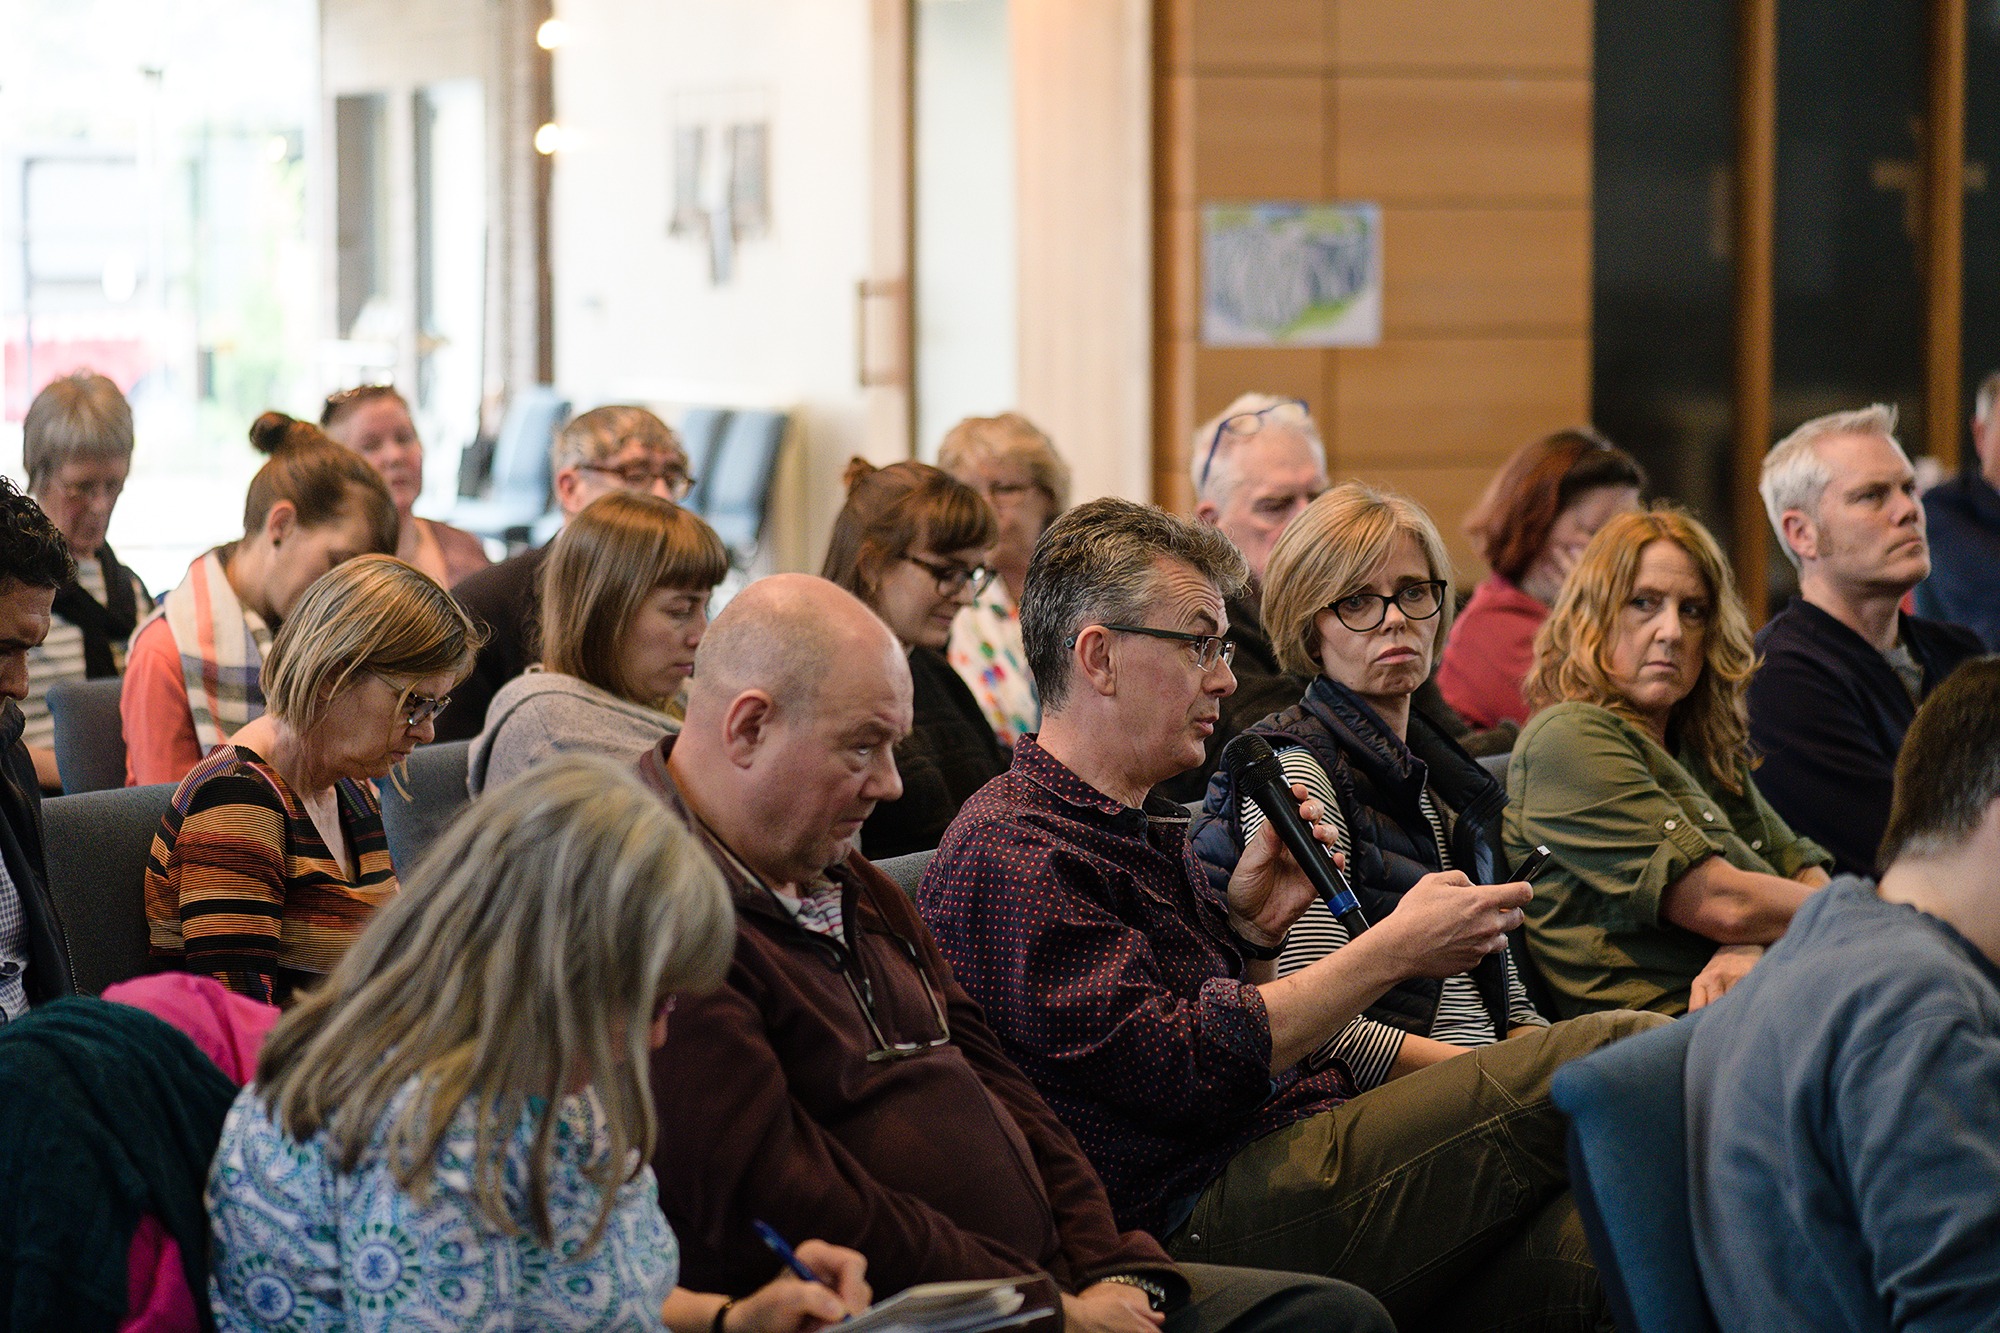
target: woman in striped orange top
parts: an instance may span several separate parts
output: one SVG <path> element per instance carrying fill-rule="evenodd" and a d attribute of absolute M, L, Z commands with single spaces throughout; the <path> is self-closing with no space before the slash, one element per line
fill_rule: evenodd
<path fill-rule="evenodd" d="M 375 909 L 398 892 L 378 803 L 371 785 L 433 736 L 432 722 L 470 668 L 480 635 L 442 586 L 393 557 L 374 555 L 349 560 L 314 582 L 285 621 L 261 667 L 266 710 L 183 778 L 153 844 L 146 875 L 146 903 L 152 952 L 217 978 L 234 991 L 279 1004 L 331 969 Z"/>

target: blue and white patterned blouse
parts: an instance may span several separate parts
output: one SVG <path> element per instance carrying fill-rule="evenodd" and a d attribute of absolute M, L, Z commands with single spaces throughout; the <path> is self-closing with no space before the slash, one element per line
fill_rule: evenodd
<path fill-rule="evenodd" d="M 463 1107 L 439 1151 L 429 1202 L 420 1204 L 398 1186 L 382 1151 L 386 1127 L 415 1088 L 414 1082 L 400 1094 L 352 1174 L 336 1171 L 324 1132 L 300 1145 L 272 1120 L 254 1085 L 243 1090 L 229 1113 L 206 1189 L 213 1243 L 210 1300 L 221 1331 L 319 1333 L 334 1330 L 660 1330 L 662 1304 L 678 1280 L 678 1244 L 658 1205 L 656 1180 L 649 1166 L 623 1187 L 599 1245 L 582 1252 L 602 1196 L 583 1169 L 608 1147 L 592 1099 L 567 1097 L 560 1108 L 549 1185 L 556 1246 L 546 1249 L 529 1230 L 526 1190 L 534 1121 L 526 1115 L 505 1149 L 505 1198 L 522 1231 L 513 1237 L 498 1235 L 477 1208 L 472 1185 L 473 1116 Z"/>

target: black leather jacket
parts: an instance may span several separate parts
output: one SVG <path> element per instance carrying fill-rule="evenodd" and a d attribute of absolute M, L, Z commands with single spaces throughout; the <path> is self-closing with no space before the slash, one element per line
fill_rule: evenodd
<path fill-rule="evenodd" d="M 24 986 L 30 1004 L 38 1004 L 76 992 L 65 931 L 47 887 L 40 789 L 32 760 L 22 740 L 26 720 L 17 703 L 9 699 L 0 710 L 0 855 L 17 890 L 24 914 L 28 960 Z"/>

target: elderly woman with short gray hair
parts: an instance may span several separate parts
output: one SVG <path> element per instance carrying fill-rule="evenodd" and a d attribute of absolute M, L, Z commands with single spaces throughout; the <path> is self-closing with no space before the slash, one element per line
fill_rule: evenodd
<path fill-rule="evenodd" d="M 20 704 L 27 724 L 22 738 L 35 762 L 38 780 L 45 790 L 61 789 L 53 748 L 53 724 L 45 699 L 50 686 L 62 680 L 115 678 L 123 674 L 128 641 L 154 603 L 139 577 L 121 565 L 106 540 L 109 522 L 130 470 L 135 435 L 131 408 L 115 383 L 102 375 L 81 371 L 49 382 L 31 403 L 23 424 L 23 461 L 30 493 L 66 539 L 77 564 L 77 577 L 57 591 L 48 638 L 28 652 L 29 694 Z"/>

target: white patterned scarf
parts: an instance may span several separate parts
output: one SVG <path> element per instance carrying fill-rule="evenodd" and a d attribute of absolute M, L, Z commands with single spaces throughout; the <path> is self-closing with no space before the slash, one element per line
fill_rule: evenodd
<path fill-rule="evenodd" d="M 166 595 L 157 614 L 165 616 L 180 656 L 197 742 L 206 756 L 244 725 L 262 715 L 266 705 L 261 686 L 261 666 L 274 637 L 262 618 L 241 603 L 226 577 L 223 547 L 200 556 L 190 567 L 182 583 Z"/>

